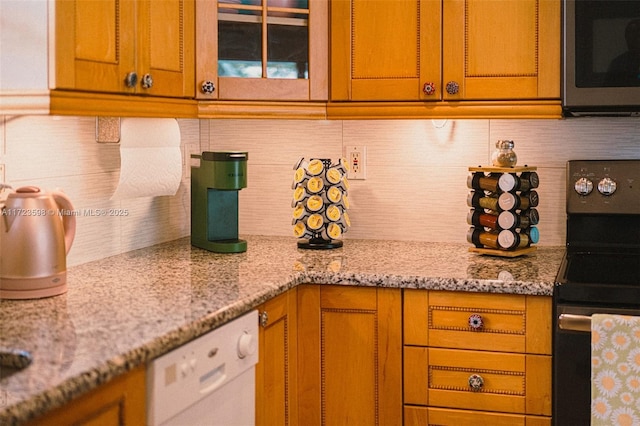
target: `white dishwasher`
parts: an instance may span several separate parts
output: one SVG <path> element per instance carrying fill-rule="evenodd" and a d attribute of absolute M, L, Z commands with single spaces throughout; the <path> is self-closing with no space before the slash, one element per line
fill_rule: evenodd
<path fill-rule="evenodd" d="M 152 361 L 147 368 L 147 420 L 150 425 L 203 426 L 250 426 L 255 424 L 255 366 L 258 360 L 258 311 L 252 311 Z"/>

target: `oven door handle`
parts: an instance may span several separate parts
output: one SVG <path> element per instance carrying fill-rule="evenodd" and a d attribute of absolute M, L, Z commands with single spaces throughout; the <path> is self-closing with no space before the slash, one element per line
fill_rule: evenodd
<path fill-rule="evenodd" d="M 560 329 L 565 330 L 585 332 L 591 332 L 591 316 L 568 314 L 560 314 L 558 318 L 557 324 Z"/>

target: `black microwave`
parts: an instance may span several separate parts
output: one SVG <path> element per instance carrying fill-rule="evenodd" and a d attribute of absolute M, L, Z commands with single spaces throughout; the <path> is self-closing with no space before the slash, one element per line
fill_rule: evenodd
<path fill-rule="evenodd" d="M 563 78 L 562 85 L 563 111 L 566 116 L 597 115 L 613 115 L 640 116 L 640 0 L 563 0 Z"/>

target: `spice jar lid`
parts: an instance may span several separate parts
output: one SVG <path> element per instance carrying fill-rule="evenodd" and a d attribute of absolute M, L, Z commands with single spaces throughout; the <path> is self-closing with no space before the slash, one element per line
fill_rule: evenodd
<path fill-rule="evenodd" d="M 506 249 L 510 249 L 515 247 L 518 245 L 519 239 L 517 234 L 509 230 L 502 230 L 498 235 L 498 243 L 502 248 Z"/>
<path fill-rule="evenodd" d="M 503 229 L 511 229 L 516 227 L 516 222 L 517 218 L 515 214 L 509 211 L 502 211 L 498 217 L 498 222 L 499 226 Z"/>
<path fill-rule="evenodd" d="M 496 143 L 496 148 L 501 149 L 513 149 L 515 144 L 513 140 L 498 140 Z"/>

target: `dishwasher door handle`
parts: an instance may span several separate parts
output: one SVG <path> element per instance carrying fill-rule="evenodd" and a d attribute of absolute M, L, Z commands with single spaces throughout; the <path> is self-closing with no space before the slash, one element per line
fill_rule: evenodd
<path fill-rule="evenodd" d="M 591 332 L 591 316 L 570 314 L 560 314 L 557 323 L 559 328 L 563 330 L 575 331 L 586 332 Z"/>

